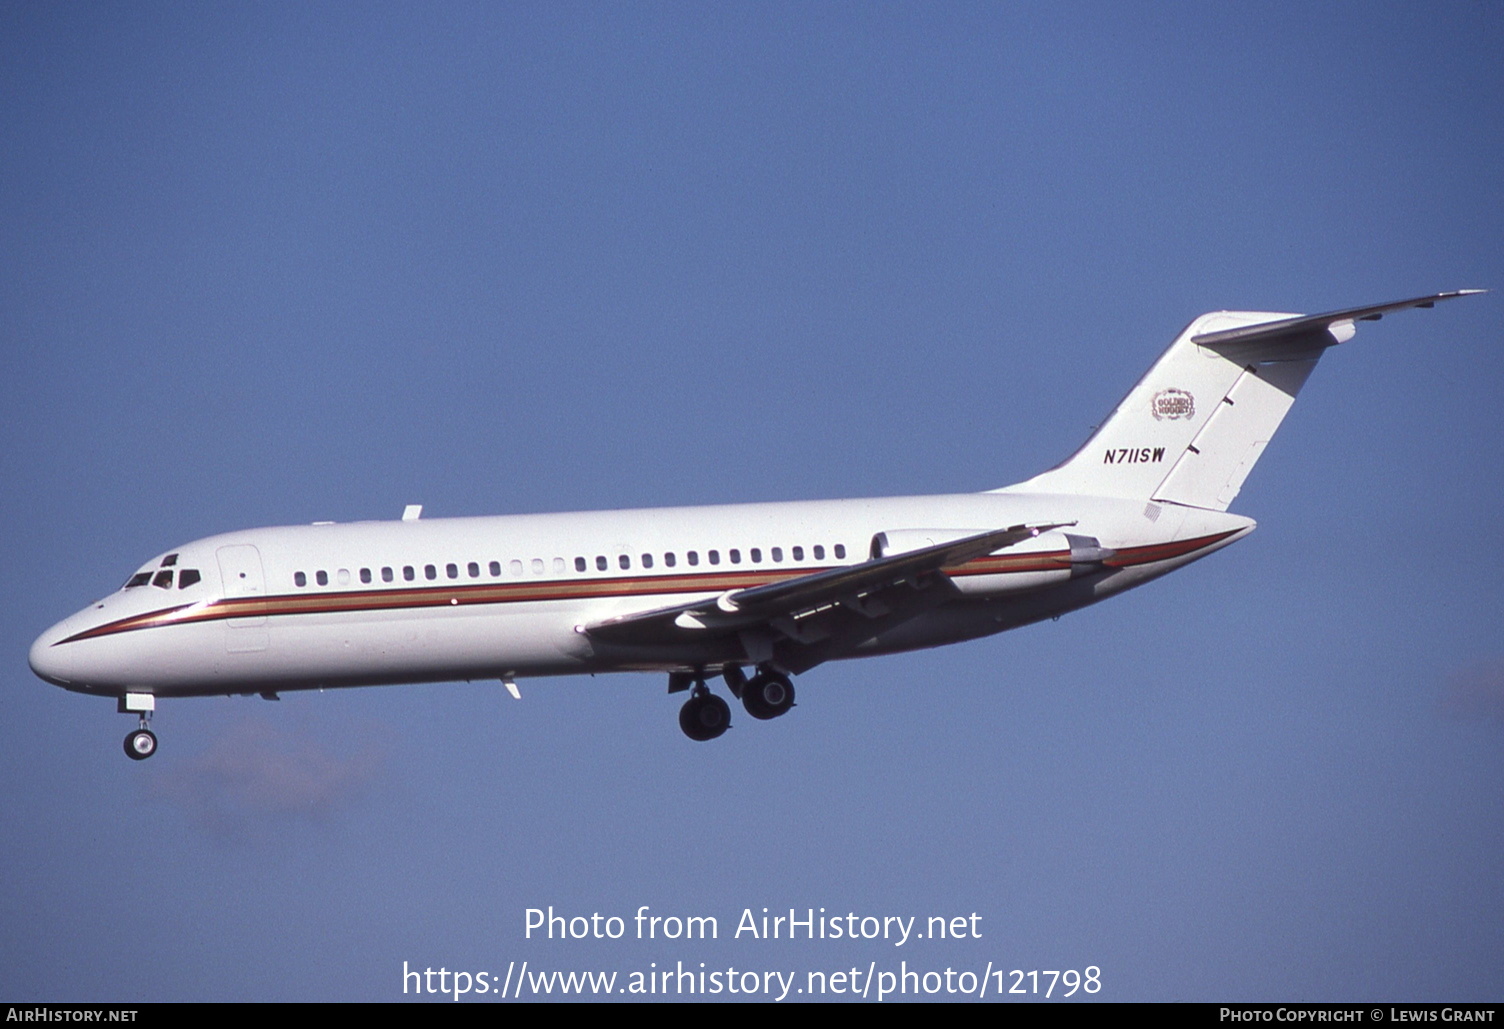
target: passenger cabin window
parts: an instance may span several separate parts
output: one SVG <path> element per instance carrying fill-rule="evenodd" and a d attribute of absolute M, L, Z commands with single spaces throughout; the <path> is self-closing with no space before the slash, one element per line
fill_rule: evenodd
<path fill-rule="evenodd" d="M 599 554 L 596 558 L 596 566 L 598 570 L 603 571 L 607 569 L 608 565 L 606 557 Z"/>
<path fill-rule="evenodd" d="M 299 571 L 294 573 L 294 582 L 296 587 L 305 587 L 307 583 L 306 573 Z"/>
<path fill-rule="evenodd" d="M 631 568 L 631 559 L 629 555 L 623 554 L 619 556 L 619 564 L 621 569 L 626 570 Z"/>
<path fill-rule="evenodd" d="M 720 562 L 720 555 L 718 550 L 710 550 L 707 555 L 709 563 L 712 565 L 718 565 Z"/>
<path fill-rule="evenodd" d="M 824 560 L 824 549 L 823 545 L 815 545 L 813 548 L 813 557 L 817 560 Z"/>
<path fill-rule="evenodd" d="M 467 572 L 471 578 L 478 578 L 480 575 L 480 568 L 477 562 L 470 562 L 467 567 Z"/>
<path fill-rule="evenodd" d="M 488 568 L 489 572 L 492 577 L 499 577 L 501 574 L 501 565 L 499 561 L 492 560 L 489 564 Z"/>
<path fill-rule="evenodd" d="M 672 552 L 666 552 L 664 555 L 664 562 L 666 566 L 671 568 L 676 566 L 676 555 Z"/>
<path fill-rule="evenodd" d="M 403 566 L 403 576 L 405 581 L 413 581 L 415 578 L 415 570 L 413 566 Z"/>
<path fill-rule="evenodd" d="M 509 571 L 512 576 L 521 576 L 523 572 L 523 566 L 520 560 L 513 559 L 509 563 Z"/>
<path fill-rule="evenodd" d="M 360 582 L 367 584 L 372 583 L 373 579 L 371 569 L 363 567 L 359 570 Z"/>
<path fill-rule="evenodd" d="M 152 577 L 152 573 L 150 571 L 137 573 L 128 580 L 123 588 L 131 588 L 145 585 L 149 583 Z"/>
<path fill-rule="evenodd" d="M 436 566 L 430 564 L 424 566 L 424 571 L 425 577 L 429 580 L 435 580 L 437 577 L 437 571 Z"/>
<path fill-rule="evenodd" d="M 760 548 L 752 548 L 750 552 L 750 560 L 754 563 L 760 563 L 762 560 L 762 553 Z"/>
<path fill-rule="evenodd" d="M 453 579 L 457 579 L 459 575 L 457 564 L 452 563 L 446 564 L 446 573 L 448 578 Z"/>
<path fill-rule="evenodd" d="M 771 557 L 774 562 L 782 562 L 783 558 L 783 552 L 781 547 L 773 547 L 771 550 Z"/>
<path fill-rule="evenodd" d="M 554 573 L 559 574 L 563 573 L 565 570 L 565 562 L 563 558 L 559 557 L 552 558 L 552 566 Z"/>
<path fill-rule="evenodd" d="M 837 559 L 845 559 L 846 555 L 846 549 L 844 544 L 836 544 L 834 547 L 834 554 Z"/>
<path fill-rule="evenodd" d="M 574 567 L 577 572 L 585 572 L 587 569 L 587 564 L 586 559 L 582 556 L 577 556 L 574 560 Z"/>
<path fill-rule="evenodd" d="M 327 586 L 329 581 L 327 572 L 323 570 L 317 571 L 315 576 L 317 584 L 321 586 Z"/>
<path fill-rule="evenodd" d="M 544 570 L 544 561 L 540 558 L 535 558 L 530 561 L 532 571 L 534 575 L 542 574 Z"/>
<path fill-rule="evenodd" d="M 392 582 L 394 579 L 393 569 L 389 566 L 384 566 L 381 570 L 381 577 L 383 582 Z"/>
<path fill-rule="evenodd" d="M 197 583 L 201 580 L 201 575 L 199 571 L 195 569 L 181 569 L 178 575 L 178 589 L 185 589 Z"/>
<path fill-rule="evenodd" d="M 653 555 L 650 553 L 645 553 L 641 555 L 641 562 L 644 568 L 652 569 L 654 562 Z"/>
<path fill-rule="evenodd" d="M 800 561 L 804 560 L 804 555 L 803 548 L 799 546 L 792 547 L 792 559 L 796 561 Z"/>
<path fill-rule="evenodd" d="M 344 586 L 349 584 L 351 580 L 350 572 L 346 569 L 342 568 L 337 570 L 337 581 L 339 585 Z"/>
<path fill-rule="evenodd" d="M 689 551 L 686 556 L 688 565 L 697 566 L 699 562 L 698 552 L 694 551 Z"/>
<path fill-rule="evenodd" d="M 741 561 L 741 554 L 739 549 L 731 549 L 729 552 L 729 559 L 731 564 L 739 564 Z"/>

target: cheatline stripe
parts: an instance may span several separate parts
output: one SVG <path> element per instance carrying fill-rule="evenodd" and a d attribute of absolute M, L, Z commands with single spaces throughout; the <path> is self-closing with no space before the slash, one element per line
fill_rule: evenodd
<path fill-rule="evenodd" d="M 415 608 L 472 606 L 537 601 L 720 592 L 771 584 L 830 570 L 824 567 L 783 571 L 763 570 L 526 583 L 455 585 L 387 590 L 366 590 L 221 599 L 200 604 L 181 605 L 133 616 L 86 630 L 53 645 L 156 627 L 241 618 L 331 613 L 354 613 Z M 943 571 L 955 577 L 1066 570 L 1072 566 L 1068 549 L 1043 553 L 986 556 Z M 1122 549 L 1103 563 L 1111 567 L 1126 567 L 1179 557 L 1227 539 L 1235 530 L 1189 540 Z"/>

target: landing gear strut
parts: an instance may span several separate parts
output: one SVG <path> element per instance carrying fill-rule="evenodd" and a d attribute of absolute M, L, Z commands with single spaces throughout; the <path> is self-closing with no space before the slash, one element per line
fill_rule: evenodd
<path fill-rule="evenodd" d="M 154 707 L 154 696 L 149 694 L 128 694 L 120 697 L 117 710 L 122 713 L 136 713 L 139 717 L 139 727 L 127 735 L 124 741 L 124 749 L 127 756 L 134 760 L 140 761 L 149 758 L 156 752 L 158 744 L 157 737 L 148 727 Z"/>
<path fill-rule="evenodd" d="M 703 682 L 698 682 L 692 689 L 690 699 L 682 706 L 679 716 L 680 728 L 690 739 L 698 741 L 712 740 L 723 734 L 730 725 L 730 706 L 721 698 L 711 693 Z"/>

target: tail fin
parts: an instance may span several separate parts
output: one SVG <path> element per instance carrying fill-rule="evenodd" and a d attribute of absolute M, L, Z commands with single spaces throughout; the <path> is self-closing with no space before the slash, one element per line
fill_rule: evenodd
<path fill-rule="evenodd" d="M 1221 511 L 1227 510 L 1325 349 L 1353 337 L 1356 321 L 1376 321 L 1386 313 L 1413 307 L 1432 307 L 1436 301 L 1485 291 L 1461 290 L 1386 304 L 1308 316 L 1263 312 L 1216 312 L 1200 316 L 1186 328 L 1079 451 L 1060 465 L 1021 484 L 996 491 L 1082 494 L 1153 500 Z"/>

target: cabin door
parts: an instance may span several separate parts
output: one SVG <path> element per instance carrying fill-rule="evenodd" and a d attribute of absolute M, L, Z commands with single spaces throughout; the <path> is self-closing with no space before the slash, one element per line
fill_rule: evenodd
<path fill-rule="evenodd" d="M 226 619 L 226 649 L 232 653 L 263 651 L 268 648 L 268 631 L 264 602 L 266 589 L 260 553 L 254 545 L 233 545 L 219 548 L 217 552 L 225 601 L 235 608 L 245 611 L 245 616 Z"/>

